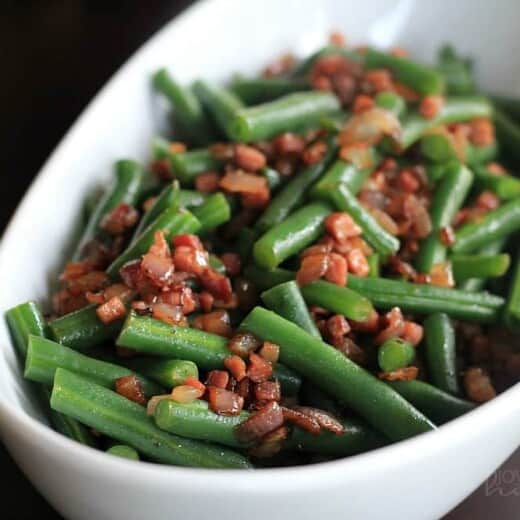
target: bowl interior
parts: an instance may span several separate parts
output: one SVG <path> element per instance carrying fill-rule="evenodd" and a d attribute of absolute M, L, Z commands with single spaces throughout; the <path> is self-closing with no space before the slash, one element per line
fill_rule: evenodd
<path fill-rule="evenodd" d="M 520 93 L 520 61 L 509 58 L 520 53 L 517 22 L 520 6 L 515 0 L 504 0 L 492 6 L 485 0 L 460 0 L 455 3 L 445 0 L 427 3 L 411 0 L 367 0 L 363 2 L 323 0 L 267 0 L 257 3 L 212 0 L 199 3 L 166 27 L 139 51 L 112 79 L 81 116 L 45 165 L 21 204 L 3 238 L 0 253 L 0 273 L 2 284 L 0 295 L 0 312 L 27 299 L 46 300 L 50 281 L 62 264 L 73 225 L 77 220 L 85 193 L 98 182 L 108 179 L 113 161 L 124 156 L 146 161 L 151 138 L 164 126 L 164 109 L 152 94 L 149 78 L 158 67 L 167 66 L 180 80 L 187 81 L 200 76 L 222 81 L 235 71 L 251 73 L 281 53 L 291 50 L 302 57 L 325 43 L 329 30 L 338 29 L 345 33 L 352 44 L 370 43 L 385 47 L 399 44 L 409 49 L 418 58 L 432 60 L 436 50 L 443 42 L 452 42 L 459 50 L 476 58 L 477 76 L 485 89 L 508 94 Z M 0 324 L 0 399 L 38 419 L 42 418 L 23 381 L 3 320 Z"/>

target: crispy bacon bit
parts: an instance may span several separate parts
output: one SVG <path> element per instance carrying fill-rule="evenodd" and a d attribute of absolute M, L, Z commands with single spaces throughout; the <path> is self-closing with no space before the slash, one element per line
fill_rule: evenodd
<path fill-rule="evenodd" d="M 455 242 L 455 234 L 453 228 L 450 226 L 445 226 L 440 229 L 440 237 L 441 241 L 444 245 L 448 247 L 452 246 Z"/>
<path fill-rule="evenodd" d="M 391 112 L 378 107 L 374 107 L 355 115 L 349 119 L 341 131 L 338 137 L 338 143 L 342 146 L 347 146 L 356 143 L 363 143 L 369 145 L 377 144 L 384 136 L 389 136 L 395 139 L 399 139 L 401 132 L 401 126 L 399 121 L 395 115 Z"/>
<path fill-rule="evenodd" d="M 284 407 L 282 407 L 284 421 L 294 424 L 300 428 L 304 430 L 308 431 L 314 435 L 319 435 L 321 430 L 320 425 L 316 420 L 308 415 L 296 410 Z"/>
<path fill-rule="evenodd" d="M 399 307 L 394 307 L 384 316 L 385 328 L 378 334 L 374 340 L 375 345 L 381 345 L 387 340 L 392 338 L 401 337 L 404 331 L 404 319 L 401 311 Z"/>
<path fill-rule="evenodd" d="M 213 370 L 208 373 L 206 385 L 224 389 L 226 388 L 229 382 L 229 375 L 227 371 L 221 370 Z"/>
<path fill-rule="evenodd" d="M 375 167 L 373 150 L 365 143 L 359 142 L 348 144 L 348 145 L 341 146 L 339 153 L 339 157 L 343 160 L 351 163 L 358 168 L 362 169 Z"/>
<path fill-rule="evenodd" d="M 242 410 L 244 403 L 244 399 L 238 394 L 225 389 L 212 386 L 208 387 L 208 401 L 210 409 L 216 413 L 224 415 L 238 415 Z"/>
<path fill-rule="evenodd" d="M 486 165 L 486 167 L 487 171 L 495 175 L 504 175 L 508 173 L 505 167 L 499 163 L 497 162 L 491 162 Z"/>
<path fill-rule="evenodd" d="M 232 330 L 228 313 L 224 310 L 219 310 L 198 316 L 194 319 L 192 324 L 195 328 L 226 337 L 231 336 Z"/>
<path fill-rule="evenodd" d="M 421 102 L 419 106 L 419 111 L 423 118 L 428 119 L 432 119 L 436 117 L 444 105 L 444 97 L 437 95 L 430 95 L 424 97 Z"/>
<path fill-rule="evenodd" d="M 248 401 L 250 397 L 251 384 L 250 379 L 246 377 L 243 379 L 237 384 L 236 389 L 236 393 L 237 393 L 242 397 L 243 397 L 245 401 Z"/>
<path fill-rule="evenodd" d="M 67 282 L 73 280 L 82 276 L 92 271 L 92 263 L 88 260 L 85 260 L 77 262 L 68 262 L 65 266 L 63 271 L 60 275 L 59 280 Z"/>
<path fill-rule="evenodd" d="M 267 341 L 265 341 L 262 346 L 258 353 L 260 356 L 273 365 L 277 363 L 279 358 L 280 348 L 278 345 Z"/>
<path fill-rule="evenodd" d="M 321 141 L 318 141 L 308 146 L 304 151 L 302 155 L 302 159 L 305 164 L 310 165 L 320 162 L 323 158 L 327 151 L 327 146 L 325 142 Z"/>
<path fill-rule="evenodd" d="M 250 380 L 255 383 L 260 383 L 269 379 L 272 375 L 273 369 L 271 364 L 262 357 L 254 352 L 249 355 L 249 366 L 247 371 L 247 375 Z"/>
<path fill-rule="evenodd" d="M 298 157 L 303 151 L 305 147 L 305 140 L 301 137 L 293 133 L 286 132 L 279 135 L 273 140 L 274 149 L 277 155 L 282 156 L 294 156 Z"/>
<path fill-rule="evenodd" d="M 329 255 L 315 255 L 307 256 L 302 259 L 301 265 L 296 275 L 296 281 L 301 285 L 305 285 L 319 279 L 324 276 L 327 271 L 329 264 Z"/>
<path fill-rule="evenodd" d="M 281 398 L 281 394 L 280 383 L 276 381 L 265 381 L 254 385 L 254 391 L 255 399 L 260 402 L 265 401 L 279 401 Z"/>
<path fill-rule="evenodd" d="M 265 190 L 267 186 L 267 182 L 265 178 L 251 173 L 247 173 L 240 170 L 234 170 L 226 173 L 220 180 L 220 188 L 230 193 L 249 194 L 256 194 Z"/>
<path fill-rule="evenodd" d="M 334 284 L 341 286 L 345 286 L 347 281 L 348 265 L 346 259 L 342 256 L 336 253 L 331 253 L 329 256 L 329 261 L 327 269 L 324 276 L 326 280 Z"/>
<path fill-rule="evenodd" d="M 405 101 L 410 103 L 414 103 L 419 101 L 421 96 L 416 91 L 400 82 L 394 81 L 394 89 L 395 93 L 403 97 Z"/>
<path fill-rule="evenodd" d="M 430 284 L 442 287 L 447 287 L 449 288 L 454 287 L 455 283 L 452 271 L 450 262 L 439 262 L 441 263 L 434 264 L 431 269 L 429 274 L 430 278 Z"/>
<path fill-rule="evenodd" d="M 176 306 L 165 303 L 155 303 L 151 305 L 152 311 L 152 317 L 159 320 L 171 325 L 188 326 L 188 323 L 181 306 Z"/>
<path fill-rule="evenodd" d="M 314 419 L 320 426 L 320 427 L 338 435 L 345 433 L 344 426 L 331 414 L 323 410 L 316 408 L 304 406 L 294 406 L 293 410 L 297 411 Z"/>
<path fill-rule="evenodd" d="M 171 142 L 168 148 L 171 154 L 183 153 L 187 150 L 187 146 L 183 143 L 178 141 L 173 141 L 175 142 Z"/>
<path fill-rule="evenodd" d="M 118 394 L 123 396 L 130 400 L 135 402 L 141 405 L 145 406 L 147 401 L 141 384 L 136 375 L 132 374 L 127 376 L 121 377 L 115 380 L 115 390 Z"/>
<path fill-rule="evenodd" d="M 201 394 L 201 396 L 205 393 L 206 389 L 205 385 L 196 378 L 192 376 L 188 376 L 185 380 L 184 384 L 188 386 L 190 386 L 198 390 Z"/>
<path fill-rule="evenodd" d="M 209 264 L 208 256 L 207 252 L 196 249 L 186 246 L 179 246 L 174 248 L 173 258 L 173 262 L 176 270 L 195 274 L 199 275 L 205 271 Z"/>
<path fill-rule="evenodd" d="M 353 248 L 347 253 L 348 271 L 358 276 L 363 277 L 369 276 L 370 268 L 368 262 L 365 256 L 361 250 L 357 248 Z"/>
<path fill-rule="evenodd" d="M 182 403 L 188 403 L 192 402 L 201 397 L 205 393 L 200 388 L 196 388 L 193 386 L 184 384 L 174 387 L 171 393 L 171 399 L 177 402 Z"/>
<path fill-rule="evenodd" d="M 158 302 L 165 303 L 174 306 L 181 306 L 183 314 L 187 315 L 195 311 L 199 306 L 197 299 L 197 296 L 190 287 L 182 286 L 180 289 L 163 292 L 158 296 Z"/>
<path fill-rule="evenodd" d="M 365 365 L 367 360 L 365 351 L 360 347 L 350 338 L 347 335 L 346 337 L 340 338 L 333 342 L 333 346 L 342 353 L 348 358 L 352 361 L 359 365 Z"/>
<path fill-rule="evenodd" d="M 358 114 L 366 110 L 370 109 L 374 106 L 374 102 L 373 98 L 365 94 L 358 94 L 354 100 L 352 109 L 355 114 Z"/>
<path fill-rule="evenodd" d="M 328 242 L 316 244 L 305 249 L 300 253 L 300 258 L 302 259 L 308 256 L 319 255 L 328 255 L 332 250 L 333 241 Z"/>
<path fill-rule="evenodd" d="M 123 318 L 126 314 L 126 309 L 124 304 L 120 297 L 114 296 L 109 300 L 105 303 L 101 305 L 96 309 L 96 313 L 98 317 L 104 324 L 108 324 L 119 319 Z"/>
<path fill-rule="evenodd" d="M 496 209 L 500 206 L 500 199 L 492 192 L 488 190 L 484 190 L 486 191 L 481 192 L 477 198 L 475 202 L 475 206 L 480 209 L 487 211 L 490 211 Z"/>
<path fill-rule="evenodd" d="M 234 159 L 237 167 L 247 171 L 255 172 L 266 166 L 266 157 L 262 152 L 251 146 L 241 144 L 237 144 L 235 147 L 235 152 Z"/>
<path fill-rule="evenodd" d="M 259 349 L 262 344 L 258 338 L 252 334 L 247 332 L 238 332 L 230 339 L 228 343 L 228 347 L 232 353 L 242 358 L 246 358 L 250 353 L 255 351 Z"/>
<path fill-rule="evenodd" d="M 170 394 L 165 394 L 161 395 L 157 395 L 152 397 L 148 400 L 146 411 L 146 412 L 148 416 L 154 416 L 155 412 L 156 409 L 158 405 L 162 400 L 170 398 Z"/>
<path fill-rule="evenodd" d="M 377 311 L 373 310 L 371 314 L 367 320 L 363 322 L 358 322 L 351 320 L 349 322 L 352 328 L 352 330 L 361 332 L 366 333 L 376 333 L 379 329 L 379 316 Z"/>
<path fill-rule="evenodd" d="M 241 195 L 241 203 L 243 208 L 248 209 L 262 209 L 266 207 L 270 199 L 270 193 L 269 189 L 266 184 L 266 186 L 257 192 L 253 193 L 245 193 Z"/>
<path fill-rule="evenodd" d="M 334 31 L 330 33 L 329 38 L 329 43 L 334 46 L 343 47 L 347 46 L 346 45 L 346 39 L 344 35 L 340 32 L 338 31 Z"/>
<path fill-rule="evenodd" d="M 172 177 L 169 160 L 165 158 L 166 159 L 160 159 L 153 161 L 150 165 L 150 169 L 153 174 L 162 180 L 170 180 Z"/>
<path fill-rule="evenodd" d="M 276 401 L 271 401 L 254 413 L 245 421 L 238 425 L 234 431 L 238 440 L 244 443 L 250 443 L 258 441 L 267 434 L 281 427 L 284 422 L 284 417 L 282 409 Z"/>
<path fill-rule="evenodd" d="M 363 230 L 359 227 L 348 213 L 340 212 L 333 212 L 325 220 L 324 225 L 328 234 L 332 236 L 335 241 L 340 242 L 344 242 L 349 238 L 361 235 Z"/>
<path fill-rule="evenodd" d="M 140 267 L 140 260 L 133 260 L 124 264 L 119 271 L 119 273 L 124 283 L 129 287 L 134 289 L 137 288 L 139 282 L 142 277 L 142 273 Z"/>
<path fill-rule="evenodd" d="M 200 251 L 204 251 L 204 246 L 198 236 L 193 234 L 181 234 L 179 235 L 175 235 L 172 239 L 172 243 L 174 247 L 179 247 L 184 246 L 192 248 Z"/>
<path fill-rule="evenodd" d="M 414 366 L 411 366 L 403 368 L 390 372 L 383 372 L 377 375 L 380 379 L 388 381 L 408 381 L 416 379 L 418 374 L 418 368 Z"/>
<path fill-rule="evenodd" d="M 207 291 L 202 291 L 199 295 L 199 301 L 201 308 L 203 312 L 208 313 L 212 310 L 214 302 L 214 297 Z"/>
<path fill-rule="evenodd" d="M 167 256 L 159 256 L 149 252 L 144 255 L 141 262 L 141 269 L 147 278 L 156 286 L 163 289 L 171 285 L 175 268 L 171 257 Z"/>
<path fill-rule="evenodd" d="M 288 72 L 293 68 L 295 63 L 295 59 L 293 55 L 289 53 L 285 53 L 273 62 L 268 65 L 263 71 L 263 77 L 272 77 L 281 75 Z"/>
<path fill-rule="evenodd" d="M 283 442 L 288 436 L 289 431 L 287 427 L 283 426 L 267 434 L 261 439 L 261 443 L 249 450 L 249 455 L 253 457 L 262 458 L 270 458 L 280 451 L 283 447 Z"/>
<path fill-rule="evenodd" d="M 482 118 L 472 120 L 469 124 L 470 126 L 470 139 L 473 144 L 479 147 L 489 146 L 494 143 L 495 137 L 495 131 L 493 123 L 488 119 Z"/>
<path fill-rule="evenodd" d="M 393 86 L 392 77 L 390 71 L 386 69 L 373 69 L 365 72 L 364 79 L 364 84 L 368 87 L 369 91 L 376 93 L 386 91 L 393 91 Z"/>
<path fill-rule="evenodd" d="M 414 346 L 417 346 L 422 340 L 424 332 L 422 326 L 414 322 L 406 320 L 404 323 L 403 332 L 401 335 L 402 339 L 410 343 Z"/>
<path fill-rule="evenodd" d="M 71 295 L 81 295 L 88 291 L 95 292 L 104 288 L 109 282 L 107 275 L 101 271 L 91 271 L 81 276 L 68 281 L 67 289 Z"/>
<path fill-rule="evenodd" d="M 204 269 L 199 276 L 202 286 L 213 295 L 216 299 L 224 301 L 224 302 L 229 301 L 232 296 L 232 289 L 230 280 L 225 276 L 217 272 L 210 269 Z"/>
<path fill-rule="evenodd" d="M 497 395 L 488 374 L 483 368 L 477 367 L 470 367 L 465 371 L 464 378 L 464 386 L 468 398 L 477 403 L 482 403 L 491 400 Z"/>
<path fill-rule="evenodd" d="M 239 275 L 241 270 L 241 264 L 240 255 L 233 253 L 225 253 L 219 256 L 226 269 L 226 273 L 230 276 L 234 277 Z"/>
<path fill-rule="evenodd" d="M 228 161 L 232 159 L 234 155 L 234 146 L 230 143 L 214 143 L 209 148 L 211 153 L 213 157 L 222 161 Z"/>
<path fill-rule="evenodd" d="M 418 191 L 421 186 L 418 180 L 411 169 L 403 169 L 400 173 L 398 177 L 398 186 L 403 190 L 407 192 L 412 193 Z"/>
<path fill-rule="evenodd" d="M 220 178 L 220 174 L 215 171 L 208 171 L 200 174 L 196 177 L 194 182 L 196 190 L 202 193 L 212 193 L 217 191 L 219 187 Z"/>
<path fill-rule="evenodd" d="M 112 235 L 116 235 L 124 233 L 128 229 L 132 228 L 137 222 L 139 218 L 139 212 L 131 205 L 124 203 L 120 203 L 101 220 L 100 226 L 103 230 Z"/>
<path fill-rule="evenodd" d="M 246 377 L 246 371 L 247 367 L 243 359 L 236 355 L 232 355 L 234 356 L 229 356 L 224 359 L 224 365 L 234 378 L 239 382 Z"/>
<path fill-rule="evenodd" d="M 327 320 L 326 324 L 328 335 L 334 344 L 334 339 L 338 341 L 342 340 L 344 336 L 350 332 L 351 328 L 348 322 L 344 316 L 338 314 L 333 316 Z"/>

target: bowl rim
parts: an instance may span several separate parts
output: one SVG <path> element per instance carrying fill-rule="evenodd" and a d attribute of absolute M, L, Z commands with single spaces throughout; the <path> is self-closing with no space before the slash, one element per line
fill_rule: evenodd
<path fill-rule="evenodd" d="M 29 437 L 36 439 L 49 449 L 60 450 L 64 456 L 74 458 L 77 464 L 95 464 L 109 474 L 115 475 L 132 468 L 132 478 L 144 482 L 152 478 L 171 483 L 174 477 L 176 486 L 187 489 L 192 488 L 192 481 L 185 476 L 203 477 L 210 484 L 223 490 L 230 489 L 235 493 L 240 490 L 255 494 L 272 493 L 274 486 L 282 492 L 286 490 L 288 481 L 292 483 L 291 487 L 300 490 L 314 488 L 317 478 L 330 478 L 332 473 L 341 478 L 366 472 L 375 463 L 380 469 L 389 468 L 412 452 L 419 458 L 444 450 L 445 443 L 464 442 L 464 437 L 483 422 L 509 416 L 516 411 L 520 415 L 520 384 L 516 384 L 491 401 L 462 416 L 443 425 L 435 430 L 380 448 L 364 453 L 331 461 L 299 466 L 276 468 L 262 468 L 248 473 L 248 479 L 236 478 L 244 474 L 244 470 L 228 470 L 197 468 L 164 465 L 142 461 L 138 462 L 112 456 L 100 450 L 83 445 L 70 439 L 34 418 L 19 407 L 10 403 L 0 393 L 0 422 L 9 421 L 10 427 Z M 53 169 L 53 165 L 68 147 L 72 138 L 86 122 L 89 116 L 114 87 L 117 80 L 129 69 L 137 66 L 170 30 L 171 24 L 178 24 L 206 6 L 212 0 L 199 0 L 168 22 L 139 47 L 112 75 L 85 107 L 47 159 L 30 185 L 9 221 L 0 240 L 0 266 L 4 256 L 8 254 L 7 244 L 11 242 L 14 229 L 25 214 L 44 181 Z"/>

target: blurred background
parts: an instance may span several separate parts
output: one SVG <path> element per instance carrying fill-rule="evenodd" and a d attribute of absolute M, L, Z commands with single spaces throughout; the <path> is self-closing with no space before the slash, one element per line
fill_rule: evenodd
<path fill-rule="evenodd" d="M 60 139 L 98 90 L 135 50 L 157 30 L 193 2 L 185 0 L 0 0 L 0 61 L 2 68 L 0 86 L 0 170 L 3 176 L 2 199 L 0 206 L 0 234 L 31 181 Z M 56 519 L 60 518 L 32 487 L 16 467 L 0 444 L 0 480 L 7 484 L 8 492 L 2 493 L 1 518 L 6 520 L 17 519 Z M 520 497 L 485 496 L 485 488 L 480 488 L 473 496 L 448 516 L 450 520 L 489 518 L 488 514 L 492 509 L 494 517 L 506 520 L 520 517 Z M 516 461 L 509 462 L 509 468 L 519 470 L 520 459 L 517 455 Z"/>

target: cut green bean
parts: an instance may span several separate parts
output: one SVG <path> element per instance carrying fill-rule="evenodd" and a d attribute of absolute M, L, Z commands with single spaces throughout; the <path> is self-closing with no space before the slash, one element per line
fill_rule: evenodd
<path fill-rule="evenodd" d="M 389 111 L 393 114 L 398 118 L 402 118 L 406 112 L 406 103 L 403 97 L 393 92 L 389 91 L 385 91 L 377 94 L 374 99 L 375 105 L 379 107 Z"/>
<path fill-rule="evenodd" d="M 132 349 L 140 353 L 163 357 L 189 360 L 197 364 L 198 368 L 203 370 L 222 369 L 224 365 L 224 359 L 231 355 L 227 345 L 227 338 L 192 328 L 170 325 L 155 319 L 143 316 L 139 316 L 132 312 L 128 316 L 117 340 L 117 345 Z M 298 392 L 301 382 L 299 376 L 292 371 L 281 365 L 276 365 L 273 376 L 279 380 L 285 395 L 293 395 Z"/>
<path fill-rule="evenodd" d="M 311 244 L 323 233 L 323 223 L 326 217 L 331 213 L 330 205 L 320 202 L 315 202 L 296 211 L 279 224 L 269 230 L 256 241 L 253 250 L 254 257 L 257 264 L 268 269 L 273 269 L 285 260 Z"/>
<path fill-rule="evenodd" d="M 133 448 L 127 445 L 115 444 L 105 451 L 111 455 L 131 460 L 138 461 L 140 460 L 138 452 Z"/>
<path fill-rule="evenodd" d="M 121 203 L 135 205 L 138 199 L 144 175 L 143 167 L 137 162 L 130 160 L 120 160 L 115 163 L 114 180 L 113 186 L 106 191 L 97 204 L 78 243 L 78 245 L 72 257 L 73 262 L 81 259 L 86 245 L 95 238 L 102 232 L 100 226 L 102 219 Z"/>
<path fill-rule="evenodd" d="M 106 272 L 112 278 L 117 278 L 119 274 L 119 270 L 126 262 L 137 259 L 148 251 L 154 240 L 154 235 L 156 231 L 163 231 L 167 241 L 170 241 L 172 237 L 178 234 L 191 233 L 195 233 L 200 229 L 201 225 L 198 219 L 186 209 L 180 209 L 173 207 L 167 209 L 160 214 L 127 249 L 116 258 L 108 268 Z"/>
<path fill-rule="evenodd" d="M 270 270 L 266 270 L 252 264 L 245 267 L 244 276 L 255 285 L 261 291 L 269 289 L 274 286 L 287 282 L 294 279 L 294 272 L 281 268 L 277 268 Z"/>
<path fill-rule="evenodd" d="M 146 376 L 159 384 L 165 388 L 170 389 L 176 386 L 184 384 L 187 377 L 199 378 L 198 366 L 192 361 L 177 359 L 139 358 L 131 358 L 123 363 L 137 372 Z"/>
<path fill-rule="evenodd" d="M 508 270 L 510 263 L 510 255 L 504 253 L 495 255 L 483 255 L 479 254 L 471 255 L 466 255 L 460 254 L 454 255 L 450 258 L 454 277 L 457 283 L 472 278 L 486 278 L 503 276 Z"/>
<path fill-rule="evenodd" d="M 226 198 L 223 193 L 216 193 L 209 196 L 203 204 L 197 207 L 192 209 L 192 213 L 200 223 L 199 233 L 204 233 L 217 227 L 227 222 L 231 217 L 231 209 L 227 199 Z"/>
<path fill-rule="evenodd" d="M 455 242 L 451 248 L 454 253 L 470 253 L 478 250 L 491 241 L 503 237 L 505 237 L 520 229 L 520 197 L 506 203 L 494 210 L 487 213 L 477 222 L 472 222 L 462 225 L 457 231 L 455 237 Z"/>
<path fill-rule="evenodd" d="M 32 301 L 28 301 L 11 308 L 5 313 L 5 317 L 13 343 L 21 359 L 24 359 L 27 353 L 27 344 L 30 335 L 44 337 L 48 334 L 47 326 L 40 309 L 36 303 Z"/>
<path fill-rule="evenodd" d="M 167 433 L 156 427 L 152 418 L 147 416 L 143 407 L 108 389 L 66 370 L 58 369 L 55 377 L 51 400 L 52 408 L 76 419 L 104 434 L 134 448 L 151 459 L 159 462 L 185 466 L 216 468 L 251 468 L 250 462 L 242 455 L 222 447 L 190 440 Z"/>
<path fill-rule="evenodd" d="M 321 161 L 316 164 L 309 166 L 300 172 L 285 185 L 276 195 L 271 201 L 269 205 L 261 216 L 257 221 L 255 226 L 259 231 L 264 232 L 281 223 L 299 206 L 301 205 L 305 195 L 313 183 L 317 181 L 333 159 L 337 151 L 337 146 L 333 137 L 329 137 L 326 142 L 327 144 L 327 152 Z"/>
<path fill-rule="evenodd" d="M 298 285 L 293 281 L 289 281 L 274 287 L 266 291 L 261 294 L 261 299 L 268 308 L 291 322 L 296 324 L 313 336 L 321 339 L 321 335 L 316 326 L 309 312 Z"/>
<path fill-rule="evenodd" d="M 422 154 L 429 160 L 436 162 L 445 162 L 450 160 L 457 159 L 457 154 L 449 138 L 445 135 L 441 133 L 432 133 L 423 136 L 420 141 L 420 149 Z"/>
<path fill-rule="evenodd" d="M 367 257 L 367 261 L 369 266 L 369 272 L 368 276 L 373 277 L 379 277 L 380 275 L 380 264 L 381 262 L 380 255 L 376 253 L 374 253 Z"/>
<path fill-rule="evenodd" d="M 251 332 L 264 340 L 270 341 L 280 346 L 280 360 L 293 368 L 316 385 L 346 404 L 358 413 L 375 428 L 394 440 L 401 440 L 417 434 L 431 430 L 435 427 L 417 410 L 388 387 L 369 373 L 351 361 L 336 349 L 312 336 L 296 325 L 268 310 L 256 306 L 241 324 L 241 329 Z"/>
<path fill-rule="evenodd" d="M 520 255 L 517 253 L 515 260 L 514 269 L 511 280 L 506 304 L 503 317 L 504 321 L 508 327 L 515 331 L 520 330 Z"/>
<path fill-rule="evenodd" d="M 365 66 L 369 69 L 375 69 L 384 68 L 389 69 L 397 80 L 417 92 L 423 95 L 441 94 L 444 89 L 444 82 L 442 76 L 434 69 L 413 61 L 407 58 L 397 56 L 377 51 L 373 49 L 368 49 L 365 55 Z"/>
<path fill-rule="evenodd" d="M 448 316 L 444 313 L 436 313 L 431 315 L 424 321 L 425 343 L 425 351 L 428 371 L 434 385 L 444 391 L 456 395 L 460 393 L 457 375 L 456 362 L 456 345 L 455 332 L 452 324 Z"/>
<path fill-rule="evenodd" d="M 309 90 L 310 86 L 308 82 L 303 80 L 293 80 L 281 77 L 261 78 L 263 77 L 253 78 L 247 78 L 240 76 L 236 76 L 232 81 L 230 87 L 233 92 L 247 105 L 253 105 L 273 100 L 291 93 Z"/>
<path fill-rule="evenodd" d="M 247 448 L 247 444 L 239 442 L 234 432 L 236 426 L 248 418 L 250 414 L 244 411 L 235 416 L 217 414 L 210 410 L 207 402 L 201 401 L 185 404 L 178 403 L 168 399 L 163 399 L 158 404 L 154 414 L 155 423 L 161 429 L 186 438 L 194 439 L 212 442 L 233 448 Z"/>
<path fill-rule="evenodd" d="M 381 345 L 378 350 L 378 364 L 382 371 L 386 372 L 390 372 L 409 366 L 413 361 L 415 357 L 415 349 L 411 343 L 400 338 L 390 338 Z"/>
<path fill-rule="evenodd" d="M 520 180 L 512 175 L 504 174 L 499 175 L 489 172 L 486 167 L 481 166 L 473 168 L 476 183 L 481 190 L 489 190 L 496 194 L 501 200 L 508 200 L 520 197 Z"/>
<path fill-rule="evenodd" d="M 491 144 L 483 146 L 478 146 L 468 143 L 465 148 L 464 155 L 464 161 L 472 168 L 487 163 L 496 159 L 499 151 L 497 142 L 496 141 Z"/>
<path fill-rule="evenodd" d="M 271 138 L 284 131 L 298 131 L 301 127 L 318 124 L 321 118 L 340 109 L 340 104 L 336 96 L 327 92 L 312 91 L 308 92 L 288 94 L 273 101 L 242 109 L 236 113 L 228 127 L 228 136 L 234 140 L 248 142 Z"/>
<path fill-rule="evenodd" d="M 520 159 L 520 126 L 506 114 L 495 106 L 493 118 L 495 124 L 495 128 L 498 140 L 503 149 L 513 156 L 516 159 Z"/>
<path fill-rule="evenodd" d="M 331 191 L 334 190 L 338 183 L 345 184 L 352 193 L 356 194 L 360 189 L 371 173 L 371 168 L 360 169 L 353 165 L 342 160 L 336 160 L 313 187 L 308 195 L 313 198 L 327 199 Z"/>
<path fill-rule="evenodd" d="M 29 379 L 50 386 L 53 382 L 55 373 L 58 368 L 62 368 L 84 376 L 106 387 L 113 388 L 116 379 L 135 374 L 141 385 L 145 396 L 150 397 L 164 392 L 162 387 L 144 377 L 124 367 L 89 357 L 52 341 L 36 336 L 29 336 L 28 348 L 24 376 Z"/>
<path fill-rule="evenodd" d="M 473 176 L 470 170 L 461 164 L 453 163 L 448 166 L 436 189 L 431 203 L 430 214 L 432 230 L 429 236 L 422 241 L 415 262 L 417 269 L 423 273 L 429 273 L 434 265 L 445 260 L 447 251 L 447 247 L 443 242 L 440 235 L 442 228 L 450 225 L 457 212 L 463 204 L 471 187 Z"/>
<path fill-rule="evenodd" d="M 474 409 L 476 405 L 468 401 L 456 397 L 434 386 L 419 380 L 411 381 L 394 381 L 387 384 L 423 413 L 437 425 L 441 425 L 462 415 Z"/>
<path fill-rule="evenodd" d="M 346 287 L 342 287 L 329 282 L 319 280 L 306 285 L 301 288 L 302 294 L 306 302 L 310 305 L 315 305 L 329 310 L 335 313 L 340 314 L 352 320 L 360 322 L 366 321 L 373 312 L 373 307 L 370 301 L 356 292 Z"/>
<path fill-rule="evenodd" d="M 214 157 L 211 151 L 207 149 L 202 149 L 198 150 L 193 150 L 181 153 L 169 154 L 169 160 L 170 166 L 173 173 L 174 177 L 178 179 L 183 186 L 191 186 L 194 182 L 196 177 L 203 172 L 219 170 L 222 165 L 222 161 Z"/>

